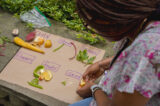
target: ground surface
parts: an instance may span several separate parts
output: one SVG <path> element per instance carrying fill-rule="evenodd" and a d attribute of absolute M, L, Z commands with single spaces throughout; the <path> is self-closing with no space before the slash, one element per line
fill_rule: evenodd
<path fill-rule="evenodd" d="M 67 104 L 61 101 L 59 101 L 51 97 L 33 92 L 33 91 L 26 89 L 16 85 L 10 84 L 6 82 L 0 80 L 0 106 L 2 105 L 7 106 L 30 106 L 28 105 L 37 106 L 41 106 L 45 105 L 52 106 L 66 106 Z M 4 35 L 10 38 L 11 39 L 13 39 L 13 37 L 11 33 L 14 28 L 18 28 L 20 32 L 20 37 L 23 38 L 30 32 L 31 32 L 25 25 L 25 23 L 21 22 L 21 20 L 12 16 L 14 15 L 4 11 L 3 12 L 0 8 L 0 36 Z M 61 23 L 53 20 L 50 20 L 52 24 L 53 25 L 49 28 L 42 28 L 41 30 L 54 34 L 58 35 L 75 40 L 85 43 L 86 43 L 86 41 L 78 39 L 77 39 L 75 34 L 77 33 L 77 32 L 70 30 Z M 0 73 L 2 70 L 16 53 L 19 48 L 19 47 L 11 43 L 6 45 L 6 49 L 4 52 L 5 56 L 0 56 Z M 112 48 L 113 44 L 108 42 L 104 45 L 105 44 L 98 44 L 93 46 L 106 50 L 106 52 L 105 56 L 110 56 L 114 53 L 113 52 Z"/>

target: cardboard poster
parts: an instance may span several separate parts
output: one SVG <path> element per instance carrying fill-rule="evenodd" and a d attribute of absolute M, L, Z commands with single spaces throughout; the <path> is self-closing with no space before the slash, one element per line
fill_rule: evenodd
<path fill-rule="evenodd" d="M 74 56 L 74 48 L 72 44 L 69 42 L 72 42 L 77 46 L 77 51 L 87 49 L 89 57 L 96 56 L 95 62 L 102 59 L 105 53 L 105 51 L 91 46 L 86 44 L 85 44 L 75 41 L 58 36 L 51 34 L 38 30 L 36 30 L 36 36 L 40 36 L 46 39 L 48 39 L 52 41 L 52 47 L 50 48 L 44 48 L 43 44 L 40 48 L 45 51 L 45 54 L 41 54 L 24 48 L 21 48 L 0 74 L 0 79 L 6 81 L 10 83 L 16 84 L 23 87 L 27 88 L 39 93 L 47 95 L 67 103 L 73 103 L 82 99 L 75 92 L 79 84 L 82 75 L 86 69 L 87 67 L 86 65 L 76 60 L 76 57 L 72 60 L 68 59 Z M 53 79 L 47 82 L 45 81 L 41 81 L 40 80 L 39 85 L 43 86 L 43 89 L 39 89 L 31 86 L 26 82 L 33 80 L 31 79 L 34 79 L 33 72 L 35 68 L 40 65 L 43 65 L 46 69 L 51 71 L 53 75 Z M 53 52 L 53 50 L 62 44 L 63 44 L 65 45 L 62 48 L 55 52 Z M 64 82 L 62 81 L 66 81 L 66 85 L 65 86 L 60 82 Z"/>

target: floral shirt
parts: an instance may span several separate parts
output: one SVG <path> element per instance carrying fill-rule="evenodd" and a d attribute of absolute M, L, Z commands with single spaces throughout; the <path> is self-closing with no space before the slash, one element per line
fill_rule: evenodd
<path fill-rule="evenodd" d="M 111 100 L 112 98 L 112 94 L 115 89 L 116 89 L 121 92 L 132 93 L 136 90 L 137 91 L 145 97 L 150 98 L 149 101 L 146 106 L 160 106 L 160 21 L 156 21 L 148 25 L 143 32 L 141 32 L 132 44 L 121 53 L 113 65 L 108 73 L 106 72 L 102 78 L 99 84 L 106 93 Z M 97 101 L 93 100 L 90 105 L 92 106 L 96 106 L 96 102 Z"/>

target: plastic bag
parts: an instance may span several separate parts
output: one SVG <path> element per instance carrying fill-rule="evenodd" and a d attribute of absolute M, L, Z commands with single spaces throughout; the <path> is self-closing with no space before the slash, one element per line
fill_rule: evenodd
<path fill-rule="evenodd" d="M 34 28 L 49 27 L 51 26 L 51 24 L 47 18 L 45 16 L 38 8 L 38 7 L 35 6 L 31 11 L 25 13 L 20 16 L 21 20 L 28 23 L 32 23 L 34 26 L 33 25 Z"/>

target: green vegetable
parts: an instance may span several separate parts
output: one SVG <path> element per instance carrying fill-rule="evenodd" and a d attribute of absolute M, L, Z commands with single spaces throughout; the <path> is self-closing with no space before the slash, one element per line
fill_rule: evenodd
<path fill-rule="evenodd" d="M 32 80 L 31 83 L 37 85 L 39 84 L 39 80 L 40 79 L 36 78 Z"/>
<path fill-rule="evenodd" d="M 28 82 L 28 84 L 34 87 L 38 88 L 43 89 L 43 87 L 39 85 L 36 85 L 30 82 Z"/>
<path fill-rule="evenodd" d="M 89 64 L 93 64 L 94 59 L 95 61 L 96 56 L 89 58 L 88 54 L 86 49 L 82 51 L 80 50 L 76 58 L 77 60 L 83 62 L 81 63 Z"/>
<path fill-rule="evenodd" d="M 57 48 L 52 51 L 55 52 L 60 49 L 65 45 L 63 44 L 61 45 Z"/>
<path fill-rule="evenodd" d="M 34 87 L 42 89 L 44 88 L 40 85 L 37 84 L 39 84 L 39 80 L 40 79 L 36 78 L 34 79 L 30 82 L 28 82 L 28 84 Z"/>
<path fill-rule="evenodd" d="M 65 86 L 66 85 L 66 81 L 64 81 L 60 83 L 63 84 Z"/>
<path fill-rule="evenodd" d="M 34 71 L 33 73 L 35 78 L 39 78 L 40 75 L 37 73 L 41 70 L 44 70 L 44 66 L 40 65 L 38 66 L 37 67 Z"/>
<path fill-rule="evenodd" d="M 76 58 L 77 60 L 83 62 L 88 59 L 89 55 L 88 57 L 87 50 L 82 51 L 80 50 Z"/>
<path fill-rule="evenodd" d="M 95 61 L 96 56 L 92 57 L 87 60 L 87 64 L 93 64 L 94 59 Z"/>

